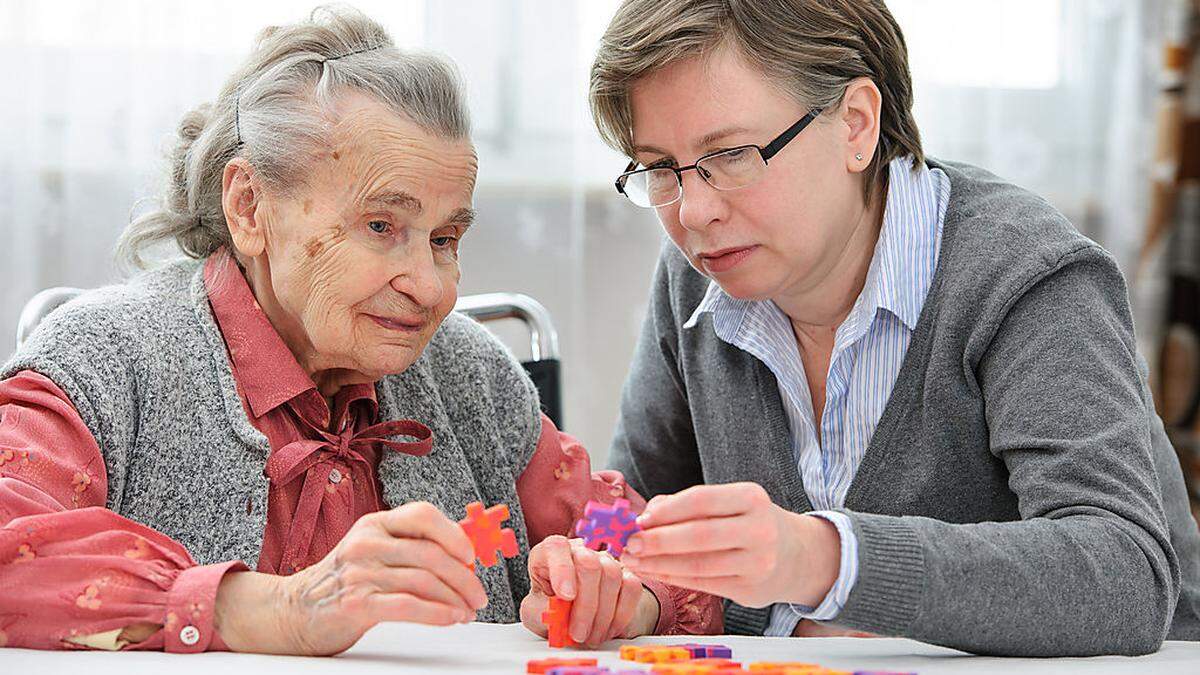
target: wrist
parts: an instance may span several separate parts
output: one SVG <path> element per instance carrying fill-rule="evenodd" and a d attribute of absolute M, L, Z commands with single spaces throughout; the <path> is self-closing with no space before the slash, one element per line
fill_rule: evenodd
<path fill-rule="evenodd" d="M 218 588 L 215 606 L 215 627 L 230 651 L 281 654 L 290 654 L 298 652 L 290 639 L 292 632 L 284 625 L 288 618 L 286 592 L 282 577 L 246 571 L 227 574 Z"/>
<path fill-rule="evenodd" d="M 792 557 L 798 566 L 790 576 L 794 581 L 795 597 L 788 598 L 789 602 L 810 607 L 817 607 L 831 591 L 840 573 L 841 555 L 841 545 L 840 536 L 835 525 L 827 520 L 817 516 L 796 514 L 796 525 L 798 554 Z"/>
<path fill-rule="evenodd" d="M 626 637 L 630 638 L 653 634 L 658 624 L 661 610 L 659 601 L 653 592 L 643 586 L 634 620 L 630 624 Z"/>

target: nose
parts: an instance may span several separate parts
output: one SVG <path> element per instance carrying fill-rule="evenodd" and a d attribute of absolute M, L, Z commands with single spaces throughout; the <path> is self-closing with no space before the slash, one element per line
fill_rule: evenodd
<path fill-rule="evenodd" d="M 404 261 L 402 270 L 392 278 L 390 284 L 394 290 L 407 296 L 420 308 L 432 308 L 438 306 L 446 296 L 446 284 L 439 274 L 431 251 L 426 250 L 422 253 L 415 252 Z"/>
<path fill-rule="evenodd" d="M 682 194 L 678 203 L 678 214 L 680 225 L 686 229 L 696 231 L 704 229 L 714 222 L 725 218 L 727 206 L 723 194 L 704 181 L 697 170 L 682 173 Z"/>

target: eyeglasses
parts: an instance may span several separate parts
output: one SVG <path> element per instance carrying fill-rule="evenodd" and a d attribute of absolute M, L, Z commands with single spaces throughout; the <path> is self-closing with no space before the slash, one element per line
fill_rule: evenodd
<path fill-rule="evenodd" d="M 714 152 L 700 157 L 693 165 L 682 167 L 656 166 L 636 170 L 637 162 L 632 161 L 614 183 L 618 192 L 640 207 L 655 208 L 672 204 L 682 197 L 682 172 L 694 169 L 707 184 L 718 190 L 733 190 L 745 187 L 759 180 L 765 172 L 769 160 L 773 157 L 821 113 L 821 109 L 813 109 L 794 124 L 765 146 L 745 145 Z"/>

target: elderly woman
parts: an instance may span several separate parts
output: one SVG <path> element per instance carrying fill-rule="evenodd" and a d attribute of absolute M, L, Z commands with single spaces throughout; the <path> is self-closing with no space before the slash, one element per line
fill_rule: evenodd
<path fill-rule="evenodd" d="M 637 205 L 654 209 L 671 243 L 662 251 L 613 446 L 613 463 L 650 502 L 621 561 L 638 574 L 731 598 L 725 630 L 755 634 L 810 635 L 818 622 L 993 654 L 1056 655 L 1149 652 L 1165 638 L 1200 640 L 1200 536 L 1187 504 L 1179 463 L 1156 414 L 1137 351 L 1124 280 L 1112 257 L 1039 198 L 975 167 L 925 158 L 911 110 L 912 92 L 903 35 L 882 0 L 625 0 L 612 18 L 593 66 L 590 101 L 603 136 L 632 160 L 616 187 Z"/>
<path fill-rule="evenodd" d="M 86 295 L 52 314 L 0 374 L 0 628 L 0 645 L 46 648 L 162 649 L 183 652 L 224 649 L 326 655 L 344 650 L 380 620 L 443 625 L 467 621 L 511 622 L 545 604 L 551 564 L 527 566 L 529 546 L 550 537 L 557 552 L 587 498 L 629 496 L 618 474 L 591 475 L 585 451 L 540 414 L 536 391 L 512 356 L 478 325 L 454 313 L 460 243 L 471 225 L 476 163 L 463 101 L 452 70 L 434 57 L 398 51 L 380 26 L 353 12 L 335 9 L 298 25 L 271 29 L 215 101 L 184 118 L 164 209 L 132 222 L 121 243 L 131 260 L 154 243 L 176 242 L 190 257 Z M 570 544 L 573 637 L 591 645 L 618 635 L 706 630 L 720 623 L 714 599 L 639 580 L 609 557 Z M 521 555 L 475 575 L 472 545 L 453 520 L 473 501 L 509 504 Z"/>

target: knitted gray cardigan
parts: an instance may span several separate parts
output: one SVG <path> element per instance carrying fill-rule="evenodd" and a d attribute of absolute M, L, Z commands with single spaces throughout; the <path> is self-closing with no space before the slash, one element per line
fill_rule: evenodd
<path fill-rule="evenodd" d="M 1156 650 L 1163 638 L 1200 640 L 1200 534 L 1190 513 L 1179 464 L 1154 409 L 1136 346 L 1124 279 L 1110 255 L 1082 236 L 1042 199 L 966 165 L 929 162 L 946 173 L 952 184 L 937 270 L 896 383 L 844 503 L 860 546 L 858 579 L 836 624 L 984 653 L 1022 655 L 1141 653 Z M 669 243 L 659 261 L 645 322 L 624 393 L 610 461 L 644 497 L 675 492 L 694 484 L 757 481 L 779 505 L 796 512 L 811 510 L 796 464 L 776 380 L 762 361 L 716 337 L 708 314 L 694 328 L 682 328 L 702 299 L 709 282 Z M 763 633 L 767 613 L 730 604 L 726 612 L 726 630 Z"/>
<path fill-rule="evenodd" d="M 107 508 L 180 541 L 200 564 L 239 559 L 255 567 L 263 537 L 269 483 L 263 472 L 270 449 L 267 439 L 250 424 L 236 389 L 226 348 L 207 299 L 200 261 L 181 261 L 121 284 L 92 291 L 52 312 L 0 372 L 1 379 L 28 368 L 48 376 L 66 392 L 101 448 L 108 477 Z M 541 430 L 537 390 L 508 351 L 475 321 L 451 312 L 418 360 L 402 374 L 385 377 L 376 384 L 381 420 L 415 418 L 433 430 L 433 452 L 422 458 L 386 451 L 378 468 L 385 502 L 393 506 L 416 500 L 430 501 L 452 519 L 462 519 L 468 502 L 507 503 L 521 553 L 479 574 L 490 599 L 478 619 L 493 622 L 517 622 L 519 602 L 529 590 L 527 569 L 528 539 L 515 482 L 533 454 Z"/>

